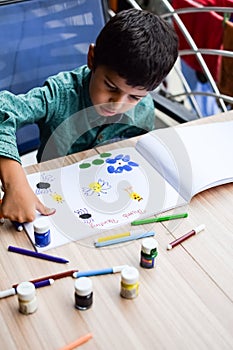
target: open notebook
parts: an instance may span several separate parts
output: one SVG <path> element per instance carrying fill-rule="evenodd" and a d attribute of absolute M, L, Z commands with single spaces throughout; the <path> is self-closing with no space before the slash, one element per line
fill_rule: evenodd
<path fill-rule="evenodd" d="M 97 155 L 74 164 L 54 170 L 28 175 L 29 183 L 42 202 L 48 206 L 56 208 L 56 213 L 48 218 L 51 229 L 51 243 L 46 248 L 38 248 L 38 250 L 46 250 L 73 240 L 79 240 L 104 231 L 114 229 L 123 225 L 137 219 L 152 216 L 189 203 L 194 195 L 208 188 L 233 181 L 233 121 L 194 126 L 174 127 L 153 131 L 141 137 L 134 147 L 121 148 Z M 25 228 L 32 242 L 34 241 L 33 223 L 26 223 Z M 40 219 L 39 214 L 36 220 Z"/>

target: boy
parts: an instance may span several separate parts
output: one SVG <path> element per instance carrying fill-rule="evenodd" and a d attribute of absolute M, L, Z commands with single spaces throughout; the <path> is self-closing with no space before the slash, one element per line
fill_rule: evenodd
<path fill-rule="evenodd" d="M 154 128 L 154 107 L 153 102 L 148 92 L 156 88 L 170 71 L 176 61 L 178 53 L 178 42 L 175 32 L 168 24 L 152 13 L 134 9 L 118 12 L 104 27 L 97 38 L 95 45 L 90 45 L 88 55 L 88 64 L 70 72 L 64 72 L 48 79 L 43 87 L 33 89 L 26 94 L 16 96 L 6 91 L 0 92 L 0 177 L 5 192 L 2 203 L 1 210 L 4 217 L 21 222 L 29 222 L 34 220 L 36 210 L 43 215 L 51 215 L 55 211 L 44 206 L 32 191 L 28 183 L 18 155 L 15 135 L 17 128 L 29 123 L 37 123 L 40 129 L 41 145 L 38 151 L 38 162 L 91 148 L 106 141 L 127 138 L 147 132 Z"/>

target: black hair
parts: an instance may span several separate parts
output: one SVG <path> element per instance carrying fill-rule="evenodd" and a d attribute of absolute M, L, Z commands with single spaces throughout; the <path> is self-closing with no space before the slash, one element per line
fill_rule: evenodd
<path fill-rule="evenodd" d="M 174 29 L 170 24 L 153 13 L 144 10 L 132 9 L 124 10 L 118 13 L 108 21 L 97 37 L 94 52 L 93 70 L 95 70 L 98 66 L 103 65 L 107 66 L 114 71 L 125 80 L 128 85 L 135 87 L 140 86 L 149 91 L 153 90 L 162 82 L 173 66 L 178 56 L 178 39 Z"/>

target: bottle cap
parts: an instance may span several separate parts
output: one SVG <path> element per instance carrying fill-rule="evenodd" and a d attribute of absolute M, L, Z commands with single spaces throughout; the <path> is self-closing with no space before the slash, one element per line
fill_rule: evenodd
<path fill-rule="evenodd" d="M 137 269 L 134 267 L 128 266 L 122 270 L 121 275 L 122 282 L 128 284 L 133 284 L 137 283 L 139 277 L 139 273 Z"/>
<path fill-rule="evenodd" d="M 16 289 L 18 295 L 21 300 L 26 301 L 30 301 L 35 295 L 35 287 L 33 283 L 29 282 L 23 282 L 19 284 Z"/>
<path fill-rule="evenodd" d="M 147 238 L 146 238 L 142 240 L 142 245 L 141 250 L 142 248 L 143 253 L 150 255 L 152 250 L 156 250 L 158 246 L 158 241 L 151 237 Z"/>
<path fill-rule="evenodd" d="M 49 223 L 48 219 L 44 218 L 36 220 L 35 219 L 34 225 L 33 223 L 34 229 L 34 231 L 39 234 L 41 233 L 42 234 L 48 231 L 49 229 Z"/>
<path fill-rule="evenodd" d="M 85 296 L 91 293 L 92 291 L 92 282 L 90 278 L 86 277 L 79 277 L 75 282 L 75 291 L 81 296 Z"/>

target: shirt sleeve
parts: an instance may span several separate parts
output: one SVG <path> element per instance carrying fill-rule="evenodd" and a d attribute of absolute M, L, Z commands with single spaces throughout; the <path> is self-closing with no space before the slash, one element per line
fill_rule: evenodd
<path fill-rule="evenodd" d="M 39 122 L 40 120 L 50 118 L 52 114 L 54 114 L 57 108 L 55 95 L 57 95 L 57 90 L 59 90 L 53 80 L 51 80 L 51 84 L 47 83 L 44 87 L 31 89 L 27 94 L 15 95 L 7 91 L 0 92 L 0 156 L 4 156 L 15 160 L 21 162 L 17 146 L 16 135 L 16 131 L 20 128 L 25 125 Z"/>

